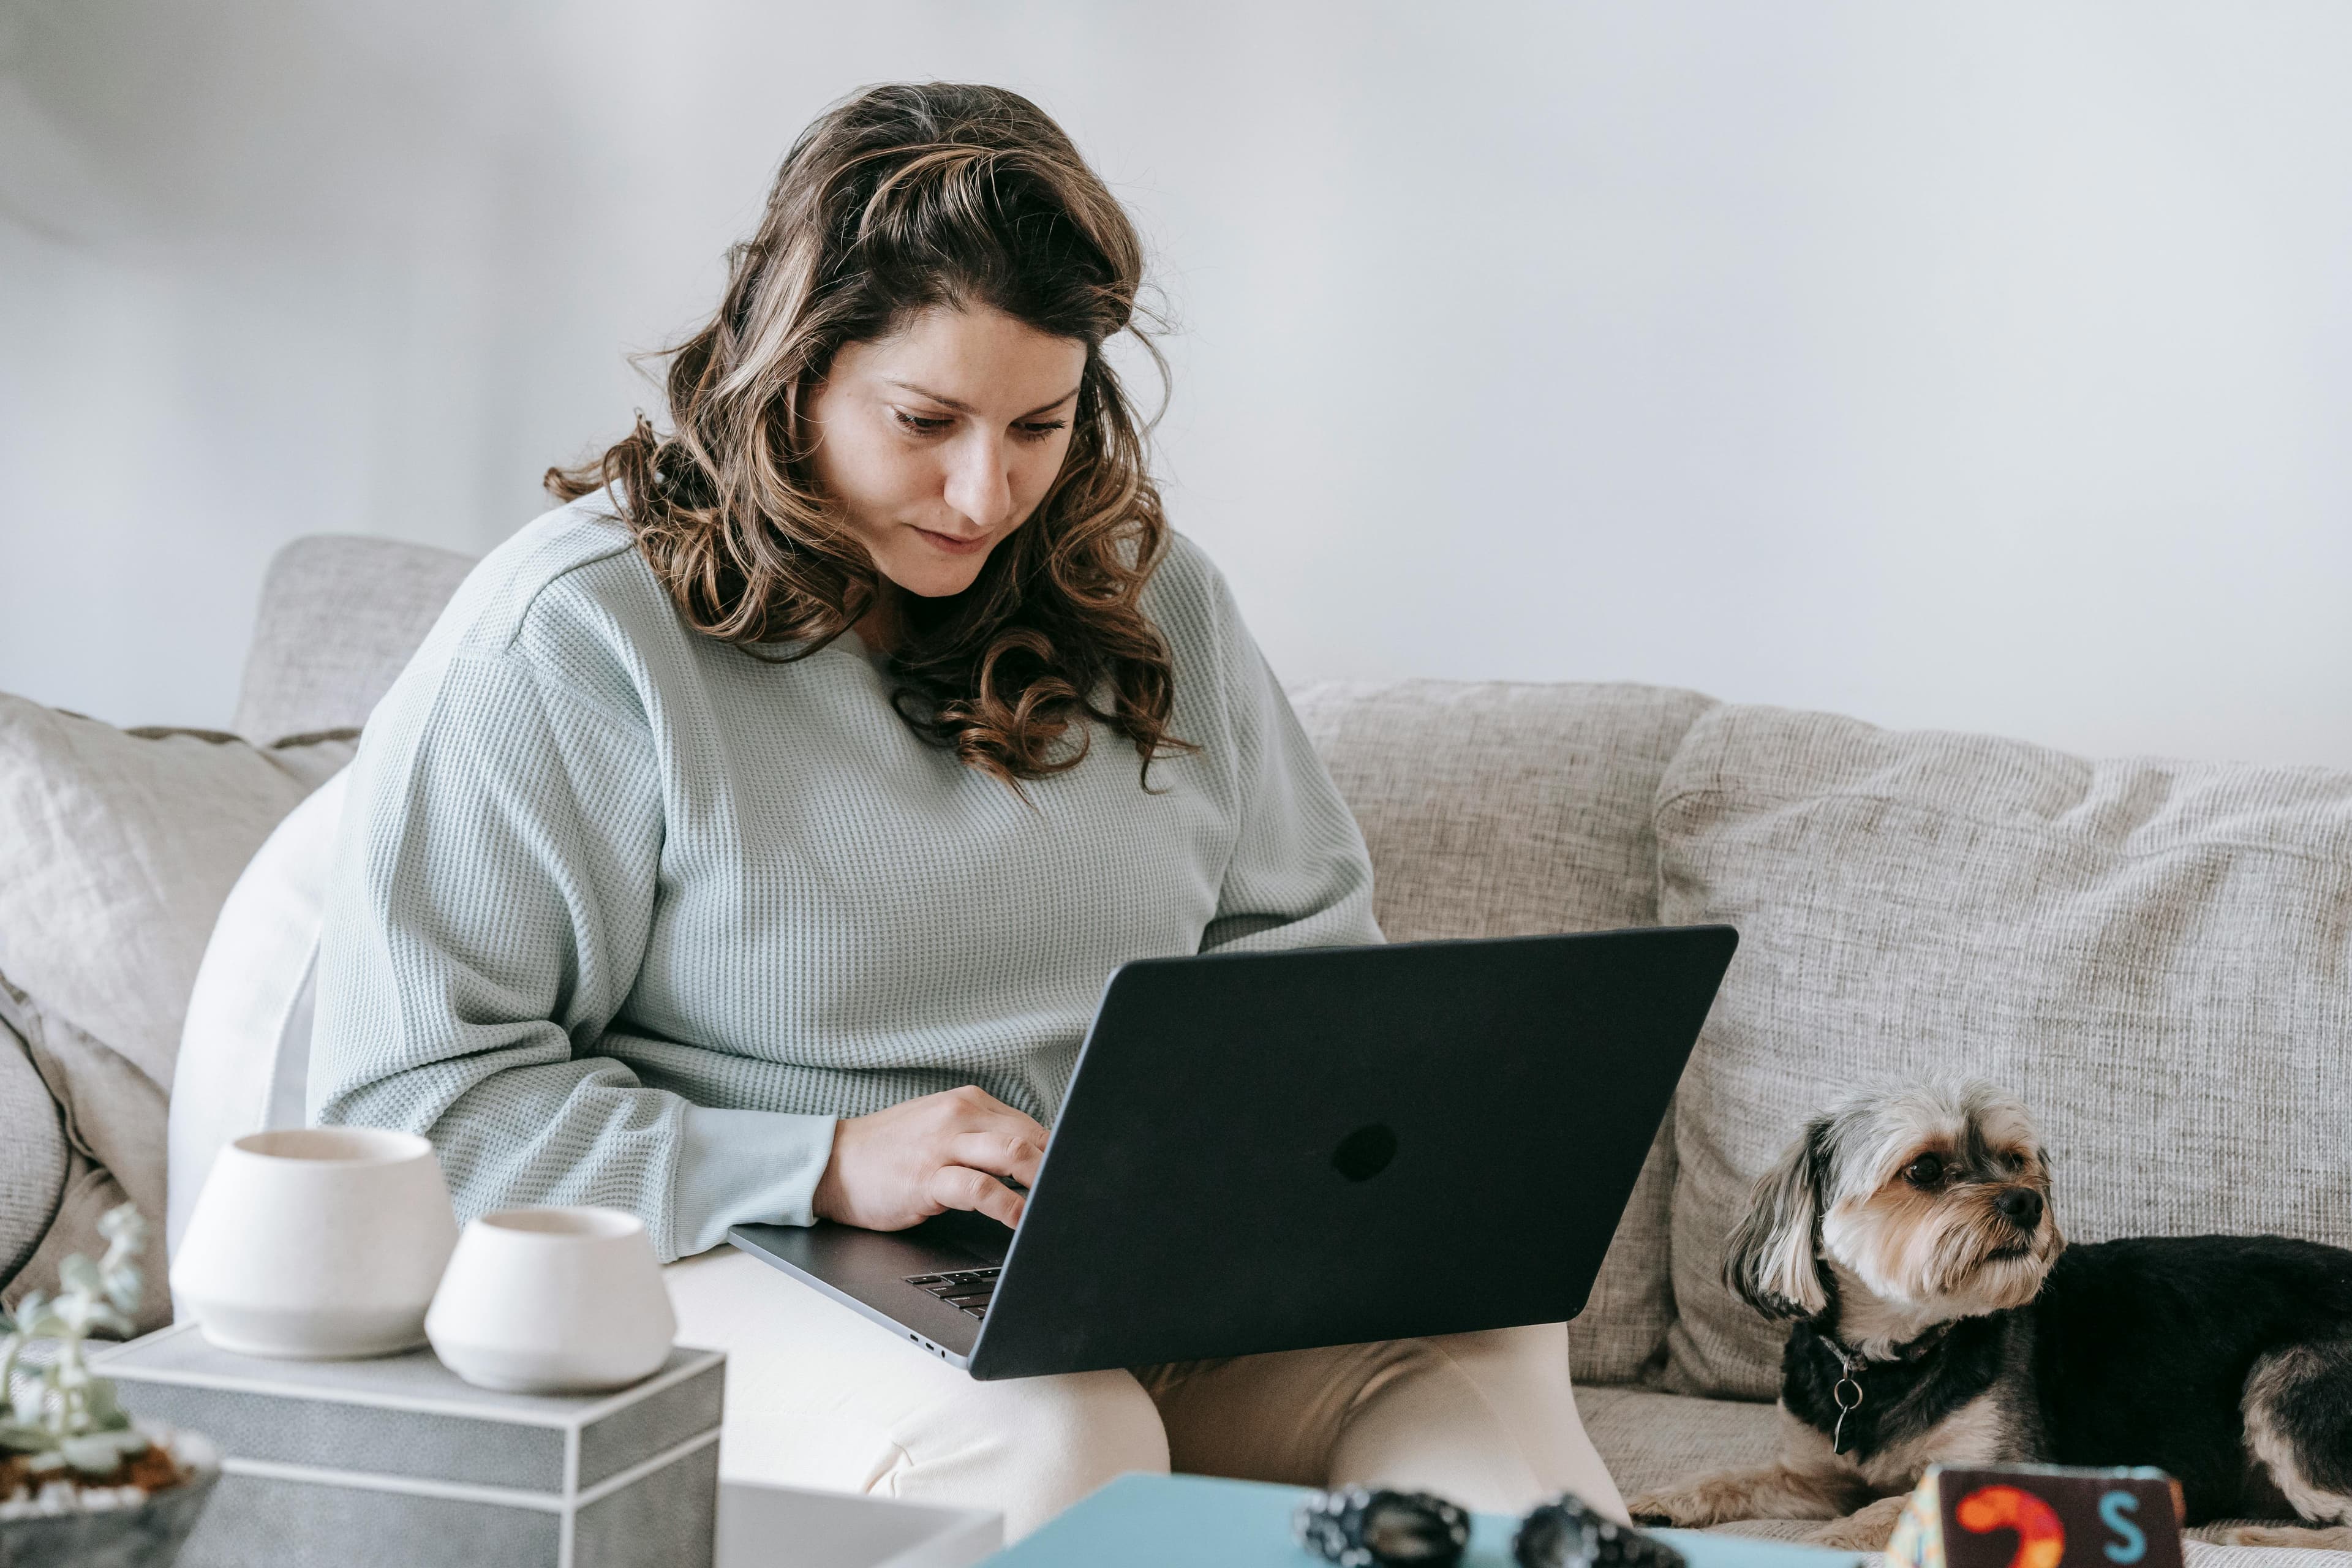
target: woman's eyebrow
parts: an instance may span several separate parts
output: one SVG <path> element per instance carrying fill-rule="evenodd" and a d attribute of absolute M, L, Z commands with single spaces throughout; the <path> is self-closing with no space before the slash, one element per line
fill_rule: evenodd
<path fill-rule="evenodd" d="M 886 384 L 915 395 L 956 412 L 968 414 L 976 412 L 968 405 L 957 399 L 940 395 L 912 383 L 886 377 Z M 1075 399 L 1082 388 L 1075 386 L 1070 392 L 1020 416 L 1024 419 L 1030 419 L 1050 412 Z"/>

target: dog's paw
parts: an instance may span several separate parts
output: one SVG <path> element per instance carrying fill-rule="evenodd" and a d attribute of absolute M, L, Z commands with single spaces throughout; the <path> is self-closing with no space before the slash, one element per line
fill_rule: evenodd
<path fill-rule="evenodd" d="M 1835 1519 L 1845 1505 L 1843 1495 L 1832 1497 L 1821 1478 L 1776 1465 L 1754 1469 L 1724 1472 L 1696 1479 L 1671 1490 L 1647 1493 L 1631 1502 L 1628 1512 L 1638 1522 L 1699 1529 L 1722 1522 L 1757 1519 Z"/>
<path fill-rule="evenodd" d="M 1696 1528 L 1717 1521 L 1706 1494 L 1697 1489 L 1675 1492 L 1654 1492 L 1636 1497 L 1626 1504 L 1632 1521 L 1639 1525 Z"/>
<path fill-rule="evenodd" d="M 1901 1497 L 1882 1499 L 1843 1518 L 1835 1521 L 1809 1534 L 1806 1543 L 1835 1550 L 1877 1552 L 1885 1548 L 1907 1499 Z"/>
<path fill-rule="evenodd" d="M 2224 1545 L 2296 1548 L 2336 1551 L 2352 1550 L 2352 1526 L 2315 1527 L 2279 1525 L 2245 1525 L 2215 1531 L 2212 1539 Z"/>

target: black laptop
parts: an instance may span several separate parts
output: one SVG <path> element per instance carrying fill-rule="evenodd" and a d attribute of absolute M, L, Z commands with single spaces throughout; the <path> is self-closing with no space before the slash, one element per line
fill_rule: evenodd
<path fill-rule="evenodd" d="M 1144 960 L 1122 965 L 1107 984 L 1018 1231 L 960 1212 L 893 1234 L 833 1225 L 737 1226 L 730 1239 L 980 1379 L 1024 1376 L 1561 1321 L 1580 1310 L 1738 941 L 1730 927 L 1710 926 Z"/>

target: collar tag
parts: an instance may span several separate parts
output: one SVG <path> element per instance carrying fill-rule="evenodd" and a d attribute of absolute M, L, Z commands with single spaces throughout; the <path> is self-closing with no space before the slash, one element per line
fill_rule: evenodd
<path fill-rule="evenodd" d="M 1839 1409 L 1839 1414 L 1832 1436 L 1832 1450 L 1834 1455 L 1843 1455 L 1843 1429 L 1847 1415 L 1861 1405 L 1864 1399 L 1864 1390 L 1853 1374 L 1853 1368 L 1833 1386 L 1832 1396 Z"/>

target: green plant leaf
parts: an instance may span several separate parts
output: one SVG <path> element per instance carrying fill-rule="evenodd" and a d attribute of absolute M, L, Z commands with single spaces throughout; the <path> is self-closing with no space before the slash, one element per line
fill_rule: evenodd
<path fill-rule="evenodd" d="M 125 1458 L 145 1450 L 149 1440 L 134 1431 L 117 1431 L 69 1436 L 59 1440 L 56 1447 L 72 1468 L 85 1474 L 101 1474 L 116 1468 Z"/>
<path fill-rule="evenodd" d="M 125 1264 L 107 1274 L 105 1284 L 105 1295 L 119 1312 L 127 1314 L 135 1310 L 143 1294 L 143 1273 L 136 1264 Z"/>
<path fill-rule="evenodd" d="M 60 1267 L 59 1277 L 68 1295 L 95 1297 L 103 1293 L 104 1283 L 98 1265 L 84 1255 L 79 1253 L 67 1256 Z"/>
<path fill-rule="evenodd" d="M 130 1418 L 118 1403 L 115 1387 L 110 1380 L 97 1378 L 89 1383 L 86 1396 L 86 1418 L 93 1430 L 110 1431 L 130 1427 Z"/>
<path fill-rule="evenodd" d="M 36 1469 L 47 1470 L 67 1463 L 86 1473 L 102 1473 L 147 1446 L 120 1406 L 111 1382 L 92 1373 L 83 1360 L 82 1344 L 95 1330 L 131 1336 L 137 1331 L 131 1318 L 143 1293 L 143 1273 L 134 1259 L 148 1232 L 135 1206 L 124 1204 L 101 1215 L 99 1228 L 110 1243 L 102 1263 L 74 1253 L 59 1266 L 59 1294 L 30 1293 L 20 1300 L 13 1318 L 0 1318 L 9 1331 L 0 1338 L 0 1371 L 16 1373 L 26 1341 L 55 1341 L 58 1353 L 29 1376 L 11 1376 L 16 1386 L 0 1390 L 8 1413 L 0 1422 L 0 1445 L 13 1452 L 32 1454 Z"/>

